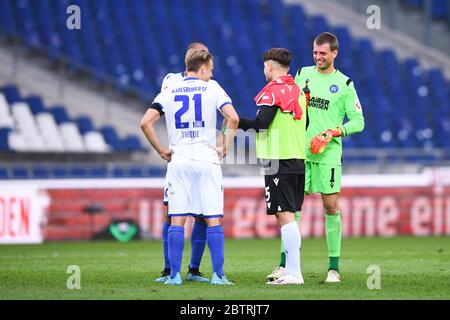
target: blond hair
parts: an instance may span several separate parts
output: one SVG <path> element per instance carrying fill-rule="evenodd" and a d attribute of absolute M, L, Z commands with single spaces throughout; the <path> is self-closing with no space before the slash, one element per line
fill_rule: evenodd
<path fill-rule="evenodd" d="M 186 71 L 192 71 L 197 72 L 200 68 L 203 64 L 204 65 L 208 64 L 211 59 L 212 62 L 213 58 L 212 55 L 208 52 L 202 49 L 197 49 L 191 48 L 193 49 L 189 49 L 186 53 L 185 59 Z"/>
<path fill-rule="evenodd" d="M 186 50 L 187 52 L 190 49 L 203 49 L 209 52 L 208 47 L 204 44 L 200 42 L 193 42 L 189 44 Z"/>

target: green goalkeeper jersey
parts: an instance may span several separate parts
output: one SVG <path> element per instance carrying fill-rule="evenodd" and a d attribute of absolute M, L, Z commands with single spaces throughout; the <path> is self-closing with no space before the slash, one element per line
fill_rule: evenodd
<path fill-rule="evenodd" d="M 364 119 L 362 109 L 352 80 L 337 70 L 330 74 L 322 74 L 318 72 L 314 66 L 300 68 L 297 72 L 295 79 L 295 83 L 302 89 L 308 88 L 310 91 L 310 100 L 308 108 L 308 126 L 306 132 L 306 155 L 307 161 L 324 164 L 333 165 L 342 165 L 342 141 L 341 137 L 337 137 L 333 138 L 323 152 L 317 155 L 311 153 L 308 148 L 311 139 L 319 133 L 331 129 L 340 128 L 343 136 L 348 136 L 362 131 L 364 127 Z M 344 116 L 347 116 L 348 121 L 344 124 Z"/>

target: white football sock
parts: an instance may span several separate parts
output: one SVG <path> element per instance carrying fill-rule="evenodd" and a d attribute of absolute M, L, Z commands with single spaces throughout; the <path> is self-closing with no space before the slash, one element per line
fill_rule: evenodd
<path fill-rule="evenodd" d="M 296 277 L 300 277 L 301 272 L 300 261 L 300 257 L 301 237 L 298 225 L 296 221 L 294 221 L 281 226 L 281 235 L 285 250 L 286 257 L 286 261 L 285 272 L 290 274 Z"/>

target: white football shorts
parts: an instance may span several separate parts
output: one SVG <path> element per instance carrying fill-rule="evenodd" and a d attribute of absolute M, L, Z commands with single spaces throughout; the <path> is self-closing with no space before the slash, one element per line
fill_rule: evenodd
<path fill-rule="evenodd" d="M 208 162 L 193 160 L 174 154 L 173 154 L 172 159 L 167 168 L 165 194 L 164 200 L 168 201 L 168 212 L 169 216 L 196 216 L 208 218 L 217 217 L 223 217 L 224 195 L 223 196 L 222 173 L 220 164 L 215 164 Z"/>

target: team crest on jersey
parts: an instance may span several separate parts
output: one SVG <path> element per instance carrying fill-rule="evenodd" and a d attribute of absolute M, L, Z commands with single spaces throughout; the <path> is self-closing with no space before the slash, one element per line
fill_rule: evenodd
<path fill-rule="evenodd" d="M 336 85 L 334 84 L 330 86 L 329 91 L 332 93 L 337 93 L 339 91 L 339 87 Z"/>

